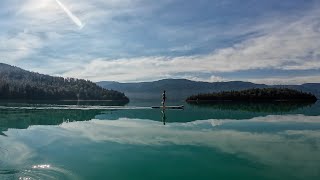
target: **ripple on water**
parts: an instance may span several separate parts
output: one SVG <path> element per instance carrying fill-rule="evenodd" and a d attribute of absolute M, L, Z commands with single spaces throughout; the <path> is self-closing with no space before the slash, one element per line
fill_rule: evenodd
<path fill-rule="evenodd" d="M 10 169 L 0 169 L 0 179 L 3 180 L 9 180 L 14 179 L 15 175 L 19 173 L 19 172 L 18 170 Z"/>
<path fill-rule="evenodd" d="M 0 168 L 0 179 L 2 180 L 10 179 L 29 180 L 48 179 L 48 180 L 53 179 L 78 179 L 80 178 L 74 175 L 70 172 L 69 171 L 62 168 L 54 167 L 48 164 L 41 164 L 39 165 L 34 165 L 30 167 L 32 168 L 28 168 L 21 170 L 7 170 L 3 169 L 2 171 Z"/>
<path fill-rule="evenodd" d="M 0 175 L 10 175 L 15 174 L 19 172 L 18 170 L 17 170 L 3 169 L 0 169 Z"/>

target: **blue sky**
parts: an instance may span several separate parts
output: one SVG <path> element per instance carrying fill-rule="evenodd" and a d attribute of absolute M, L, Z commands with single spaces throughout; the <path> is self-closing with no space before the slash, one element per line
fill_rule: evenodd
<path fill-rule="evenodd" d="M 0 62 L 11 64 L 29 70 L 58 76 L 82 78 L 97 81 L 105 80 L 125 82 L 150 81 L 165 78 L 184 78 L 202 81 L 223 81 L 240 80 L 271 84 L 299 84 L 309 82 L 320 82 L 320 1 L 307 0 L 246 0 L 200 0 L 196 1 L 174 0 L 151 1 L 141 0 L 2 0 L 0 7 Z"/>

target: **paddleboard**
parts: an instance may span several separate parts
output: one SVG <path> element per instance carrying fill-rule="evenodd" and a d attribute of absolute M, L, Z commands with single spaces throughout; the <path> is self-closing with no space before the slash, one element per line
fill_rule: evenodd
<path fill-rule="evenodd" d="M 157 109 L 164 109 L 162 108 L 167 109 L 184 109 L 184 106 L 182 105 L 178 106 L 164 106 L 166 107 L 160 106 L 153 106 L 150 108 Z"/>

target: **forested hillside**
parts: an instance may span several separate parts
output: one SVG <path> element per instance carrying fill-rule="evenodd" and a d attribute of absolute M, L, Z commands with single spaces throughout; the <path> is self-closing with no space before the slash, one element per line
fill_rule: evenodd
<path fill-rule="evenodd" d="M 52 100 L 119 100 L 128 101 L 128 98 L 124 94 L 117 91 L 105 89 L 88 80 L 79 79 L 71 78 L 55 77 L 27 71 L 20 68 L 1 63 L 0 64 L 0 99 L 17 99 Z"/>
<path fill-rule="evenodd" d="M 257 88 L 253 88 L 255 89 L 250 89 L 239 91 L 227 91 L 215 93 L 209 93 L 203 94 L 193 95 L 187 98 L 186 102 L 195 102 L 220 101 L 304 101 L 313 102 L 317 101 L 317 98 L 312 94 L 286 88 L 263 88 L 261 89 Z"/>

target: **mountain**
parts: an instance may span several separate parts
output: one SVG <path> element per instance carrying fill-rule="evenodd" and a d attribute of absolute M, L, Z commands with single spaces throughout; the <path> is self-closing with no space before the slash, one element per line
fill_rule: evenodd
<path fill-rule="evenodd" d="M 99 86 L 92 82 L 87 80 L 77 79 L 73 78 L 69 78 L 55 77 L 27 71 L 17 67 L 8 65 L 6 64 L 0 63 L 0 99 L 7 99 L 30 100 L 117 100 L 126 101 L 130 100 L 124 94 L 114 90 L 108 90 Z"/>
<path fill-rule="evenodd" d="M 164 79 L 160 80 L 151 82 L 127 83 L 122 83 L 110 81 L 105 81 L 97 82 L 98 85 L 102 87 L 119 91 L 123 92 L 131 99 L 160 99 L 163 90 L 167 91 L 168 100 L 184 100 L 188 97 L 195 94 L 204 93 L 208 93 L 225 91 L 236 90 L 242 90 L 256 88 L 263 88 L 274 87 L 289 88 L 314 94 L 320 99 L 320 83 L 311 83 L 300 85 L 281 85 L 273 86 L 262 84 L 257 84 L 249 82 L 236 81 L 224 82 L 207 82 L 193 81 L 185 79 Z"/>

